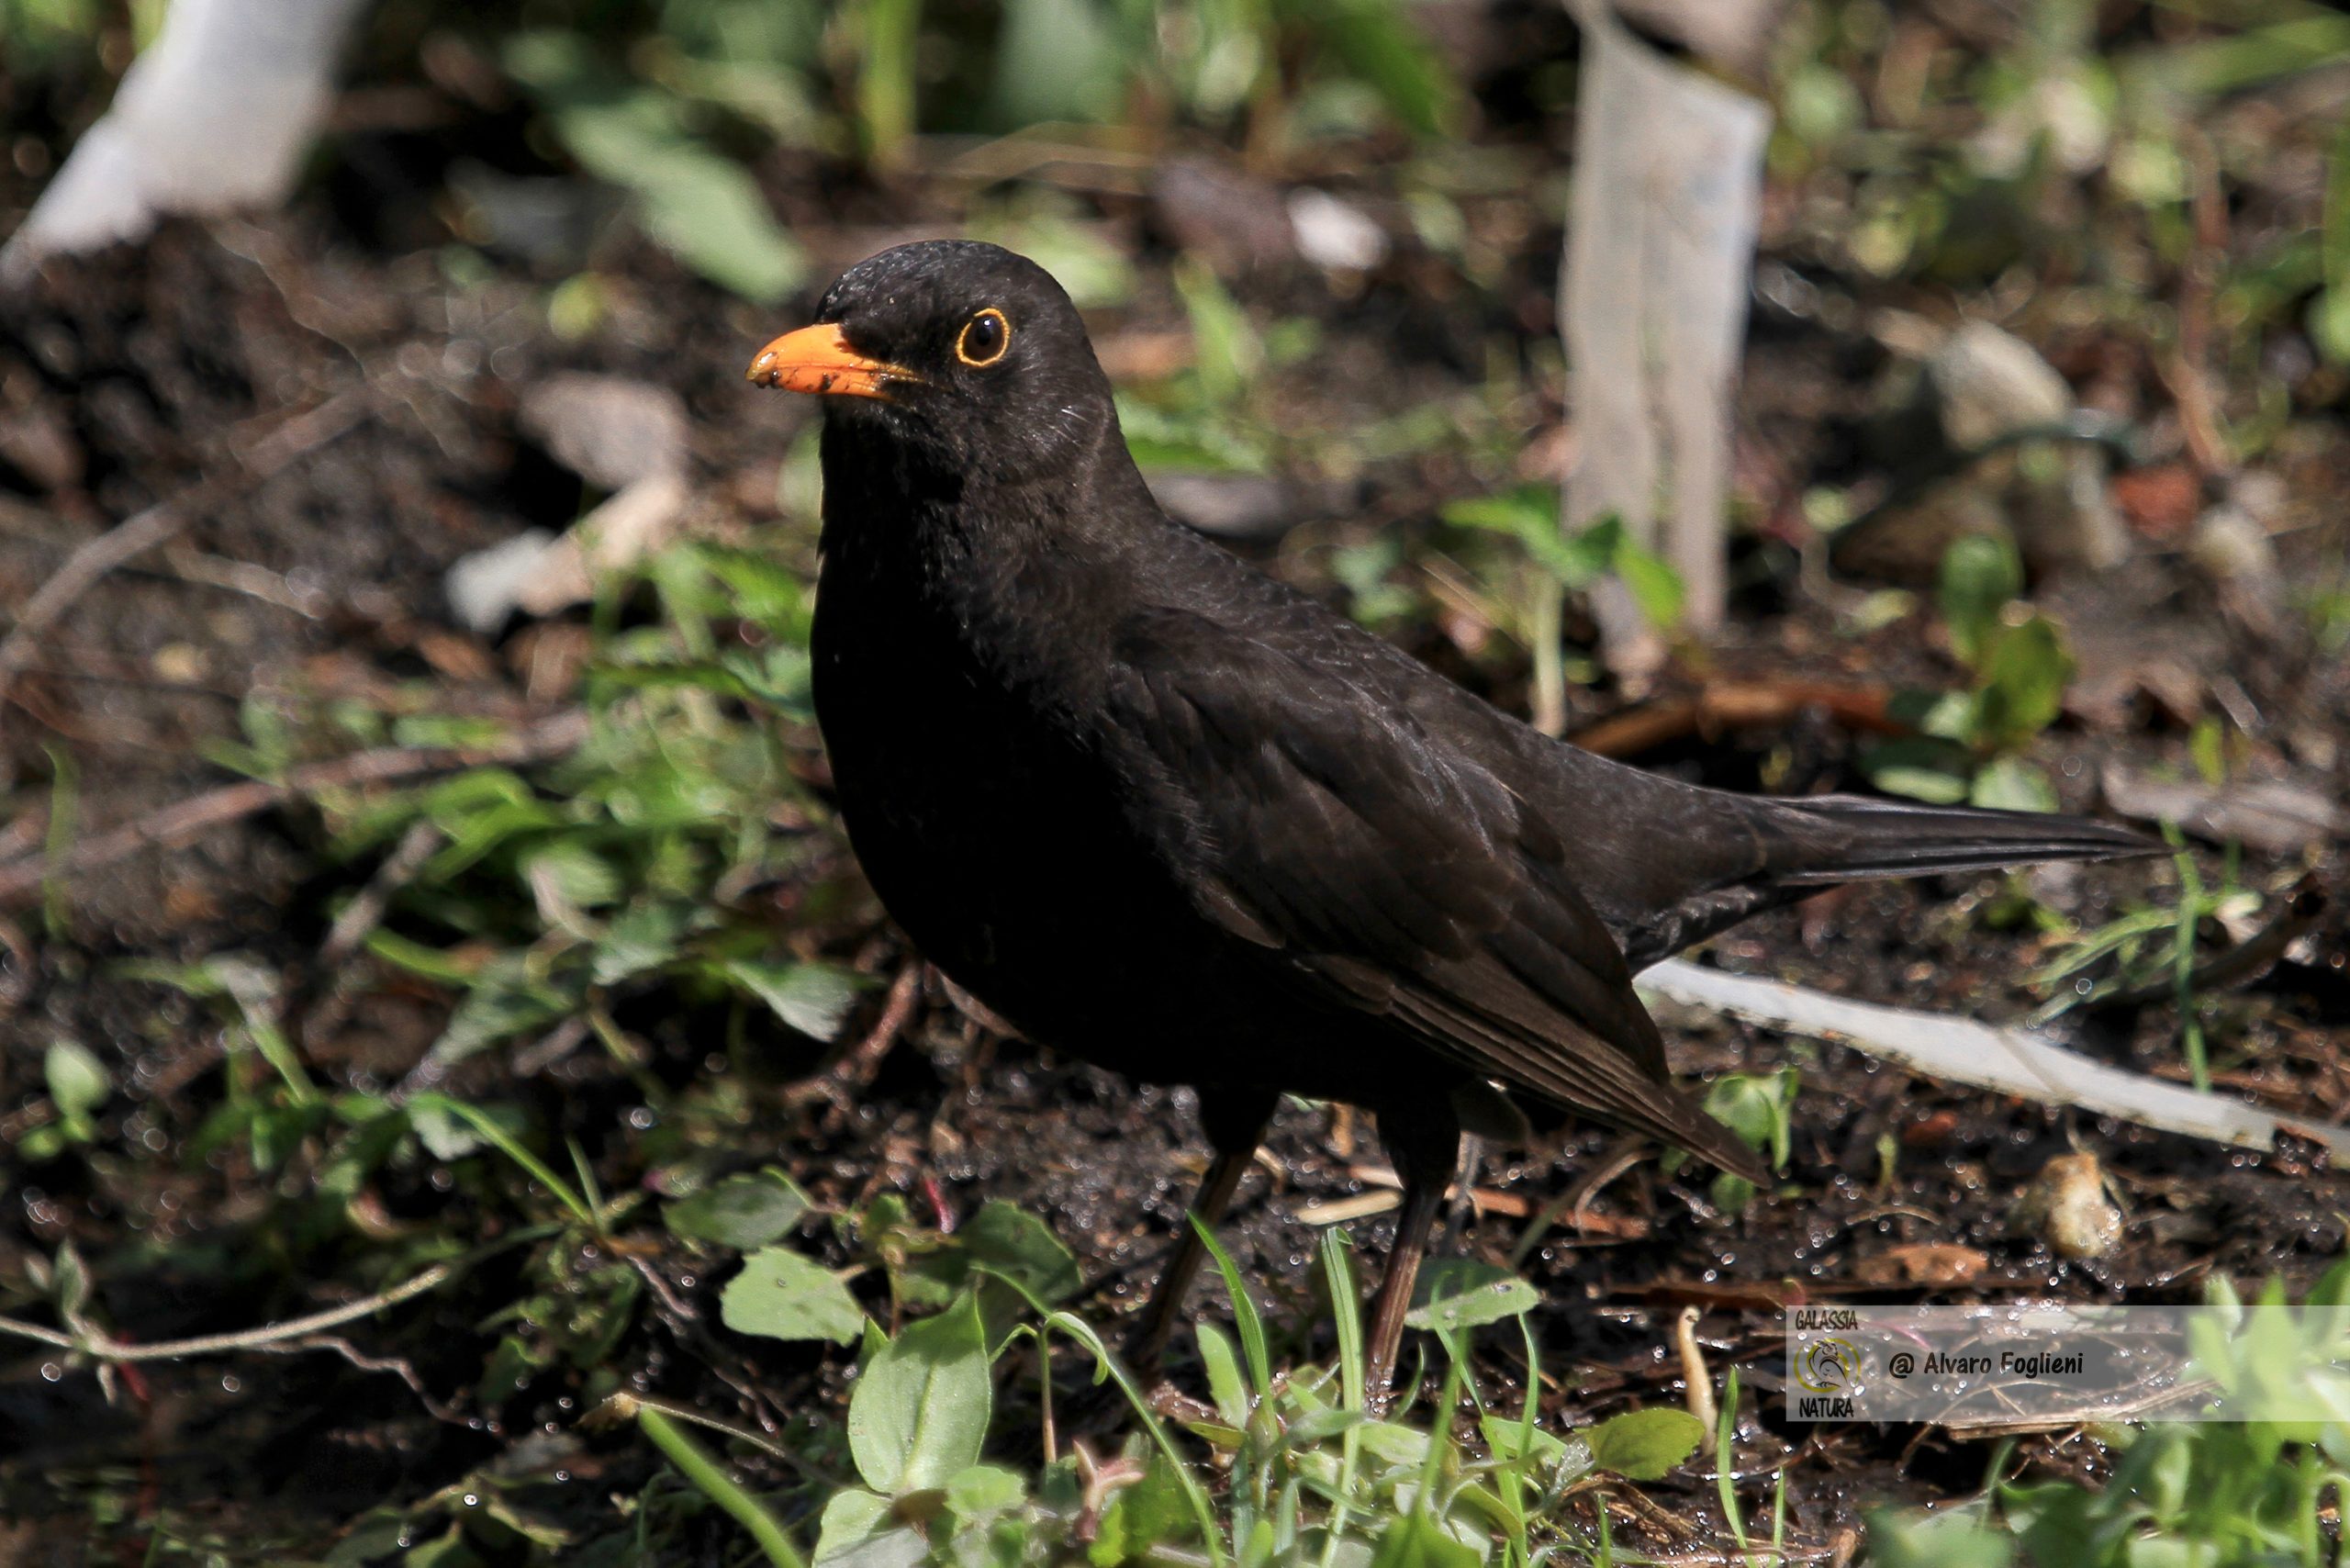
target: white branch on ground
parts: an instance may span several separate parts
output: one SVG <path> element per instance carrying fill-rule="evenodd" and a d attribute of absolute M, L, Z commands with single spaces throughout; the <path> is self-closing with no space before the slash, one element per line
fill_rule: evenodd
<path fill-rule="evenodd" d="M 1843 999 L 1796 986 L 1707 969 L 1682 959 L 1667 959 L 1636 977 L 1638 990 L 1682 1005 L 1717 1012 L 1774 1029 L 1851 1047 L 1930 1077 L 2108 1115 L 2154 1128 L 2247 1148 L 2268 1149 L 2281 1132 L 2322 1143 L 2338 1159 L 2350 1157 L 2350 1127 L 2284 1117 L 2223 1094 L 2207 1093 L 2100 1064 L 2027 1029 L 1996 1026 L 1970 1019 Z"/>

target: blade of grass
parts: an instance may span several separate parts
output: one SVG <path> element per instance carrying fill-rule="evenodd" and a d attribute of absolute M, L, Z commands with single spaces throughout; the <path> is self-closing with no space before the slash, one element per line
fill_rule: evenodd
<path fill-rule="evenodd" d="M 2179 845 L 2176 827 L 2167 830 L 2178 850 L 2174 858 L 2181 879 L 2174 960 L 2174 978 L 2185 1050 L 2195 1091 L 2205 1093 L 2210 1092 L 2208 1056 L 2201 1021 L 2195 1001 L 2193 980 L 2196 927 L 2205 900 L 2200 876 L 2191 856 Z"/>
<path fill-rule="evenodd" d="M 44 747 L 52 769 L 49 819 L 44 835 L 42 896 L 44 928 L 52 939 L 64 937 L 68 931 L 69 900 L 65 869 L 74 839 L 78 822 L 79 768 L 72 754 L 59 745 Z"/>
<path fill-rule="evenodd" d="M 565 1145 L 579 1181 L 579 1191 L 591 1213 L 599 1216 L 602 1215 L 605 1205 L 598 1182 L 583 1148 L 576 1137 L 566 1137 Z"/>
<path fill-rule="evenodd" d="M 1324 1234 L 1321 1248 L 1321 1264 L 1331 1302 L 1338 1349 L 1342 1408 L 1358 1413 L 1365 1409 L 1365 1372 L 1360 1294 L 1348 1257 L 1350 1236 L 1344 1227 L 1334 1227 Z M 1321 1568 L 1332 1568 L 1351 1511 L 1360 1460 L 1360 1432 L 1350 1426 L 1342 1435 L 1340 1469 L 1331 1515 L 1326 1524 Z"/>
<path fill-rule="evenodd" d="M 1751 1548 L 1735 1491 L 1733 1439 L 1740 1393 L 1739 1371 L 1734 1363 L 1727 1369 L 1718 1421 L 1716 1450 L 1717 1482 L 1719 1501 L 1741 1552 L 1751 1556 Z"/>
<path fill-rule="evenodd" d="M 1365 1407 L 1365 1370 L 1360 1299 L 1349 1260 L 1350 1236 L 1344 1227 L 1335 1227 L 1324 1234 L 1320 1259 L 1332 1305 L 1340 1367 L 1342 1408 L 1358 1412 Z"/>
<path fill-rule="evenodd" d="M 593 1231 L 600 1227 L 600 1216 L 582 1197 L 487 1113 L 468 1103 L 435 1092 L 414 1096 L 410 1105 L 426 1105 L 459 1118 L 553 1193 L 584 1225 Z"/>
<path fill-rule="evenodd" d="M 1269 1350 L 1261 1317 L 1246 1289 L 1244 1280 L 1232 1257 L 1210 1227 L 1194 1214 L 1188 1216 L 1196 1233 L 1201 1237 L 1225 1282 L 1233 1305 L 1236 1328 L 1240 1338 L 1256 1394 L 1259 1400 L 1269 1400 L 1273 1395 Z"/>
<path fill-rule="evenodd" d="M 875 165 L 888 167 L 902 163 L 914 131 L 916 116 L 916 52 L 923 0 L 865 0 L 856 8 L 862 27 L 862 60 L 856 90 L 859 124 L 867 157 Z"/>
<path fill-rule="evenodd" d="M 640 1428 L 688 1480 L 733 1518 L 754 1538 L 774 1568 L 807 1568 L 807 1562 L 777 1519 L 695 1444 L 663 1411 L 641 1405 L 634 1413 Z"/>
<path fill-rule="evenodd" d="M 1526 1506 L 1527 1474 L 1534 1461 L 1541 1384 L 1539 1346 L 1529 1316 L 1522 1314 L 1517 1319 L 1524 1343 L 1527 1371 L 1517 1453 L 1510 1468 L 1511 1484 L 1510 1503 L 1517 1518 L 1511 1541 L 1516 1562 L 1523 1564 L 1530 1561 L 1533 1554 L 1528 1529 L 1528 1509 Z"/>

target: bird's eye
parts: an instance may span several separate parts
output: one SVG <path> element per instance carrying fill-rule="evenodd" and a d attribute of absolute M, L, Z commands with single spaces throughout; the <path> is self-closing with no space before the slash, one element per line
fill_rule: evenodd
<path fill-rule="evenodd" d="M 957 356 L 964 364 L 983 368 L 1001 359 L 1008 347 L 1011 328 L 1002 311 L 990 308 L 977 313 L 963 328 L 956 346 Z"/>

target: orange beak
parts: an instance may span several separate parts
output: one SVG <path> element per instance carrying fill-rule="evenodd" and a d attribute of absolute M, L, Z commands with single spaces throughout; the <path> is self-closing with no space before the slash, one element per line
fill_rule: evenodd
<path fill-rule="evenodd" d="M 889 388 L 894 382 L 920 380 L 912 372 L 856 353 L 836 324 L 809 326 L 775 339 L 757 354 L 747 370 L 747 379 L 754 383 L 804 394 L 867 397 L 887 400 Z"/>

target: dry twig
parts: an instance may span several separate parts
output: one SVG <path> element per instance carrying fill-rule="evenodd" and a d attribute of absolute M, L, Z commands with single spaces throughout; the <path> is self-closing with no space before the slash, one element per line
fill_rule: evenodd
<path fill-rule="evenodd" d="M 74 602 L 116 567 L 178 534 L 200 509 L 268 479 L 297 458 L 355 427 L 367 409 L 370 394 L 363 386 L 340 393 L 287 421 L 257 444 L 235 476 L 201 482 L 182 496 L 146 508 L 103 534 L 80 545 L 25 603 L 6 638 L 0 640 L 0 694 L 5 694 L 21 667 L 32 659 L 40 637 Z"/>
<path fill-rule="evenodd" d="M 389 1291 L 306 1316 L 247 1330 L 143 1344 L 120 1342 L 88 1323 L 78 1324 L 74 1332 L 54 1329 L 0 1316 L 0 1332 L 25 1338 L 112 1365 L 220 1355 L 246 1350 L 270 1350 L 321 1335 L 324 1331 L 399 1304 L 438 1287 L 455 1272 L 450 1264 L 438 1264 Z"/>

